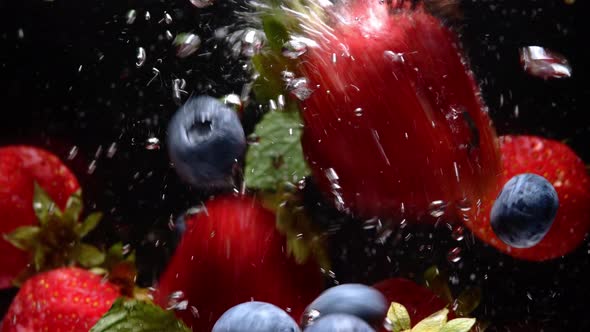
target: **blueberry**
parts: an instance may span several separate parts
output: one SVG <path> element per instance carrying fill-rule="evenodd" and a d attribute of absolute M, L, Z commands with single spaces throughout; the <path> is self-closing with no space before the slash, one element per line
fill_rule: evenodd
<path fill-rule="evenodd" d="M 243 155 L 246 145 L 245 135 L 238 116 L 234 110 L 224 104 L 220 100 L 207 96 L 199 96 L 190 98 L 173 116 L 168 127 L 168 139 L 167 143 L 169 156 L 175 167 L 177 173 L 183 180 L 198 188 L 211 187 L 224 187 L 232 184 L 232 172 L 237 160 Z"/>
<path fill-rule="evenodd" d="M 490 216 L 492 229 L 503 242 L 515 248 L 529 248 L 540 242 L 550 229 L 559 207 L 558 195 L 554 188 L 544 177 L 529 173 L 525 173 L 514 176 L 505 184 L 493 205 Z"/>
<path fill-rule="evenodd" d="M 327 289 L 318 296 L 306 309 L 303 315 L 301 323 L 304 327 L 320 317 L 331 314 L 346 314 L 355 316 L 365 321 L 372 326 L 381 326 L 388 309 L 387 301 L 383 294 L 372 287 L 361 284 L 344 284 Z"/>
<path fill-rule="evenodd" d="M 315 322 L 304 330 L 304 332 L 374 332 L 377 330 L 374 329 L 363 320 L 353 315 L 341 314 L 331 314 L 323 317 Z"/>
<path fill-rule="evenodd" d="M 226 311 L 218 320 L 213 327 L 212 332 L 250 332 L 254 331 L 261 332 L 298 332 L 300 330 L 296 322 L 284 311 L 278 307 L 272 304 L 263 302 L 252 301 L 239 304 Z"/>

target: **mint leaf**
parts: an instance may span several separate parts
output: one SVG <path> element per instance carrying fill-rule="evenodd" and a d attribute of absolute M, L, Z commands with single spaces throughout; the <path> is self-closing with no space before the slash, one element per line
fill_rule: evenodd
<path fill-rule="evenodd" d="M 455 307 L 455 312 L 458 316 L 463 317 L 467 316 L 477 308 L 481 301 L 482 294 L 480 288 L 475 287 L 473 288 L 468 288 L 461 292 L 459 296 L 455 299 L 453 307 Z"/>
<path fill-rule="evenodd" d="M 439 332 L 468 332 L 473 327 L 476 322 L 477 321 L 473 318 L 458 318 L 451 320 L 446 323 Z"/>
<path fill-rule="evenodd" d="M 409 314 L 406 308 L 402 305 L 400 303 L 392 302 L 386 316 L 389 321 L 391 325 L 391 330 L 394 332 L 400 332 L 411 328 L 411 322 Z"/>
<path fill-rule="evenodd" d="M 253 134 L 257 142 L 249 146 L 246 156 L 245 177 L 246 186 L 252 189 L 268 190 L 275 191 L 282 187 L 285 182 L 296 183 L 311 173 L 304 158 L 300 140 L 303 126 L 299 113 L 295 111 L 282 112 L 272 111 L 265 115 L 257 125 Z"/>
<path fill-rule="evenodd" d="M 90 329 L 90 332 L 117 332 L 121 331 L 132 332 L 159 332 L 163 331 L 170 332 L 190 332 L 191 330 L 174 316 L 172 312 L 166 311 L 156 305 L 136 300 L 130 300 L 126 301 L 125 298 L 119 298 L 113 305 L 109 311 L 99 320 L 95 326 Z"/>
<path fill-rule="evenodd" d="M 453 297 L 447 281 L 448 280 L 446 274 L 439 270 L 437 266 L 432 266 L 425 271 L 424 276 L 425 281 L 427 287 L 431 290 L 438 296 L 449 303 L 453 303 Z"/>
<path fill-rule="evenodd" d="M 439 332 L 442 328 L 447 322 L 447 317 L 449 310 L 447 309 L 443 309 L 436 312 L 421 321 L 414 326 L 411 330 L 411 332 Z"/>

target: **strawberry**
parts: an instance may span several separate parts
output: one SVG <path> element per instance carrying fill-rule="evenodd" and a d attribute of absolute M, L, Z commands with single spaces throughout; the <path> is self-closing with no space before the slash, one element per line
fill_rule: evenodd
<path fill-rule="evenodd" d="M 109 283 L 104 281 L 101 277 L 86 270 L 75 268 L 61 268 L 39 274 L 27 280 L 19 291 L 11 304 L 0 328 L 0 332 L 33 332 L 40 331 L 55 332 L 60 331 L 87 332 L 111 306 L 119 294 L 118 288 Z"/>
<path fill-rule="evenodd" d="M 308 27 L 306 37 L 315 41 L 299 59 L 298 69 L 313 92 L 300 102 L 304 121 L 302 143 L 305 156 L 322 191 L 333 199 L 339 208 L 361 217 L 393 217 L 404 213 L 417 219 L 427 214 L 432 202 L 440 201 L 446 204 L 471 205 L 495 186 L 500 163 L 496 135 L 472 73 L 467 66 L 454 33 L 419 4 L 414 9 L 407 2 L 360 0 L 341 5 L 323 15 L 328 18 L 320 21 L 307 14 L 301 24 Z"/>
<path fill-rule="evenodd" d="M 38 223 L 33 207 L 34 182 L 38 183 L 48 194 L 60 209 L 65 208 L 67 201 L 80 187 L 74 174 L 60 161 L 58 157 L 49 152 L 42 149 L 28 146 L 8 146 L 0 148 L 0 234 L 4 236 L 19 227 L 30 225 L 34 225 Z M 10 287 L 12 281 L 25 267 L 29 260 L 27 253 L 13 246 L 3 238 L 0 238 L 0 267 L 0 288 Z"/>
<path fill-rule="evenodd" d="M 413 323 L 417 323 L 435 312 L 448 306 L 447 302 L 437 296 L 434 292 L 427 288 L 419 285 L 410 280 L 402 278 L 390 278 L 376 283 L 373 287 L 382 292 L 388 301 L 388 303 L 395 302 L 402 304 L 407 310 Z M 455 315 L 451 312 L 449 317 L 453 318 Z"/>
<path fill-rule="evenodd" d="M 231 307 L 240 303 L 253 300 L 271 303 L 290 313 L 297 320 L 307 304 L 319 294 L 323 285 L 319 268 L 310 262 L 304 265 L 297 265 L 292 257 L 286 254 L 285 238 L 275 228 L 275 216 L 254 199 L 249 197 L 222 196 L 209 201 L 203 211 L 187 219 L 187 229 L 160 281 L 154 297 L 155 302 L 164 307 L 178 309 L 183 302 L 188 306 L 183 310 L 178 310 L 177 314 L 190 327 L 195 331 L 209 331 L 220 316 Z"/>
<path fill-rule="evenodd" d="M 550 182 L 556 190 L 559 201 L 559 207 L 552 225 L 545 237 L 535 246 L 528 248 L 517 248 L 511 247 L 500 240 L 494 233 L 490 224 L 490 212 L 500 187 L 488 198 L 482 201 L 479 211 L 474 211 L 474 216 L 466 220 L 466 225 L 482 240 L 503 252 L 516 258 L 534 261 L 541 261 L 563 256 L 579 246 L 584 239 L 590 228 L 590 180 L 583 162 L 567 145 L 553 140 L 534 136 L 514 135 L 502 136 L 500 140 L 503 167 L 502 184 L 517 174 L 526 173 L 532 173 L 542 176 Z"/>

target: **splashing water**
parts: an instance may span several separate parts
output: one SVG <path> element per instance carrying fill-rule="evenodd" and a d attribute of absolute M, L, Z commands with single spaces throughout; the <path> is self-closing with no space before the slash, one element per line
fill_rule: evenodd
<path fill-rule="evenodd" d="M 572 74 L 572 69 L 567 59 L 562 55 L 542 47 L 536 46 L 528 46 L 520 49 L 520 61 L 523 68 L 526 72 L 533 76 L 539 77 L 546 80 L 548 79 L 569 78 Z"/>

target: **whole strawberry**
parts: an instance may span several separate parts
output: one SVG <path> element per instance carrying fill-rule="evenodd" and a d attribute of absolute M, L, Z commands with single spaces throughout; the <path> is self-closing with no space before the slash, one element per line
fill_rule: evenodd
<path fill-rule="evenodd" d="M 275 229 L 275 216 L 254 199 L 249 197 L 224 196 L 208 201 L 204 210 L 188 220 L 188 227 L 177 249 L 159 282 L 158 289 L 155 295 L 155 302 L 166 308 L 175 309 L 177 314 L 194 331 L 209 331 L 224 312 L 235 305 L 252 300 L 271 303 L 286 311 L 297 320 L 307 304 L 320 293 L 323 285 L 318 265 L 310 263 L 299 266 L 286 252 L 285 238 Z"/>
<path fill-rule="evenodd" d="M 38 224 L 38 220 L 33 208 L 34 182 L 39 185 L 55 203 L 57 207 L 63 210 L 70 196 L 79 189 L 78 181 L 72 172 L 60 161 L 58 157 L 49 152 L 42 149 L 28 146 L 8 146 L 0 148 L 0 235 L 4 236 L 19 227 Z M 0 238 L 0 267 L 0 288 L 10 287 L 12 281 L 25 267 L 29 261 L 29 254 L 15 247 L 3 238 Z"/>
<path fill-rule="evenodd" d="M 490 223 L 490 213 L 500 187 L 486 199 L 482 200 L 481 207 L 473 210 L 473 216 L 466 220 L 466 225 L 482 240 L 505 253 L 517 258 L 535 261 L 541 261 L 562 256 L 570 252 L 580 245 L 590 229 L 590 179 L 583 161 L 566 145 L 557 141 L 540 137 L 520 135 L 508 135 L 500 138 L 502 159 L 504 168 L 502 184 L 506 182 L 516 175 L 524 173 L 530 173 L 542 176 L 551 183 L 557 194 L 559 202 L 559 206 L 551 227 L 547 233 L 538 244 L 528 248 L 518 248 L 512 247 L 502 241 L 494 232 Z"/>
<path fill-rule="evenodd" d="M 75 268 L 61 268 L 36 275 L 25 282 L 11 304 L 0 328 L 0 332 L 35 332 L 39 331 L 56 332 L 60 331 L 87 332 L 111 306 L 119 294 L 118 289 L 98 276 L 86 270 Z"/>
<path fill-rule="evenodd" d="M 418 219 L 440 205 L 471 206 L 495 186 L 500 167 L 496 136 L 475 80 L 461 52 L 456 35 L 420 5 L 410 9 L 409 2 L 357 0 L 332 8 L 323 21 L 307 18 L 300 23 L 309 27 L 307 37 L 315 41 L 300 58 L 298 69 L 313 92 L 301 102 L 304 127 L 302 142 L 306 158 L 323 192 L 333 199 L 337 207 L 361 217 L 411 216 Z"/>

